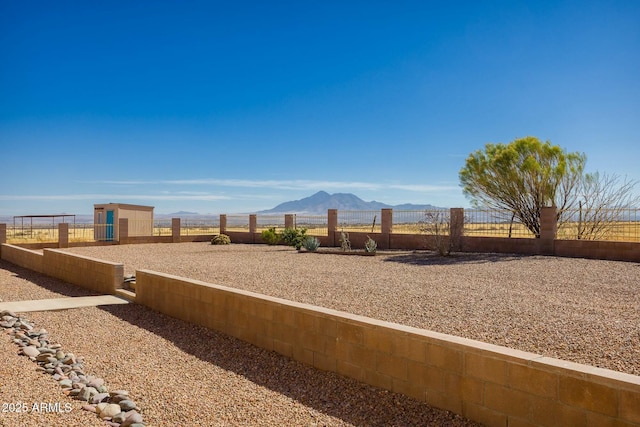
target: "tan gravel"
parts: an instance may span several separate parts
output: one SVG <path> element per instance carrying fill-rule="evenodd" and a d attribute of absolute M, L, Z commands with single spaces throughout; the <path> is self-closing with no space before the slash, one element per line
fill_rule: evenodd
<path fill-rule="evenodd" d="M 124 263 L 127 274 L 139 269 L 150 269 L 423 328 L 448 333 L 638 375 L 640 371 L 640 264 L 578 259 L 480 254 L 461 254 L 445 259 L 425 253 L 397 252 L 368 257 L 299 253 L 290 248 L 258 245 L 213 246 L 207 243 L 185 243 L 75 248 L 71 252 Z M 85 357 L 87 372 L 104 377 L 110 387 L 129 389 L 150 425 L 203 425 L 220 426 L 251 425 L 469 425 L 473 423 L 396 394 L 369 387 L 330 373 L 321 372 L 229 337 L 164 316 L 137 305 L 128 305 L 52 312 L 29 313 L 26 317 L 50 331 L 51 339 L 60 342 L 66 350 Z M 35 373 L 33 364 L 20 355 L 8 339 L 0 350 L 0 401 L 62 401 L 76 404 L 71 414 L 52 414 L 46 422 L 38 414 L 16 414 L 0 419 L 1 426 L 58 425 L 101 425 L 74 402 L 60 394 L 51 378 Z M 0 297 L 5 301 L 91 294 L 81 289 L 0 261 Z"/>
<path fill-rule="evenodd" d="M 165 316 L 137 304 L 25 313 L 26 318 L 49 332 L 51 341 L 61 343 L 64 350 L 85 357 L 85 371 L 105 379 L 110 389 L 126 389 L 142 409 L 145 422 L 152 426 L 415 426 L 472 426 L 476 424 L 448 412 L 435 409 L 407 397 L 368 386 L 334 374 L 317 370 L 219 333 Z M 4 333 L 5 342 L 0 344 L 0 403 L 26 403 L 28 412 L 0 414 L 0 426 L 105 426 L 95 415 L 80 409 L 80 403 L 64 396 L 52 378 L 35 371 L 35 364 L 19 354 L 17 348 Z M 82 289 L 0 261 L 0 298 L 6 301 L 90 295 Z M 57 403 L 73 405 L 69 412 L 43 414 L 32 411 L 33 405 Z M 145 251 L 150 247 L 139 247 Z"/>
<path fill-rule="evenodd" d="M 302 253 L 283 246 L 247 245 L 213 246 L 207 243 L 183 243 L 74 248 L 71 252 L 124 263 L 127 273 L 132 274 L 138 269 L 149 269 L 284 298 L 407 325 L 460 336 L 594 366 L 640 375 L 640 263 L 535 256 L 519 256 L 491 254 L 457 254 L 446 259 L 424 252 L 397 252 L 368 257 Z"/>

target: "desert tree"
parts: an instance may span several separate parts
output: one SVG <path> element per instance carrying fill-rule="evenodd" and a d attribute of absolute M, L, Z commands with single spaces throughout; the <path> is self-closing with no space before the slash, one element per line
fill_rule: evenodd
<path fill-rule="evenodd" d="M 463 232 L 464 216 L 451 215 L 451 210 L 426 210 L 420 224 L 420 232 L 427 235 L 428 241 L 436 252 L 442 256 L 449 256 L 452 252 L 460 250 L 459 244 Z"/>
<path fill-rule="evenodd" d="M 586 160 L 586 155 L 576 152 L 568 152 L 556 145 L 552 145 L 549 141 L 543 142 L 533 136 L 516 139 L 508 144 L 498 143 L 486 144 L 484 150 L 478 150 L 470 154 L 459 174 L 460 182 L 464 193 L 471 201 L 474 206 L 507 210 L 533 233 L 536 237 L 540 237 L 540 217 L 542 208 L 546 206 L 554 206 L 558 209 L 559 215 L 575 206 L 577 199 L 576 189 L 581 181 Z"/>
<path fill-rule="evenodd" d="M 640 196 L 634 192 L 637 181 L 614 174 L 596 173 L 583 175 L 576 190 L 577 209 L 568 210 L 562 213 L 563 222 L 575 223 L 576 227 L 571 229 L 575 231 L 577 239 L 592 240 L 597 240 L 607 236 L 617 227 L 629 221 L 629 212 L 633 209 L 640 207 Z"/>

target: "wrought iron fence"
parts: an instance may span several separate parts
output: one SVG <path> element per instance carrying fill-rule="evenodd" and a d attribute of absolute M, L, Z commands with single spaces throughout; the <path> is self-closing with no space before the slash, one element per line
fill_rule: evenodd
<path fill-rule="evenodd" d="M 112 224 L 77 223 L 69 226 L 69 242 L 85 242 L 102 241 L 113 240 L 114 237 Z"/>
<path fill-rule="evenodd" d="M 196 235 L 200 235 L 219 234 L 220 232 L 219 218 L 215 219 L 199 219 L 185 218 L 180 220 L 180 234 L 185 236 Z"/>
<path fill-rule="evenodd" d="M 58 231 L 58 225 L 46 224 L 30 224 L 24 226 L 7 224 L 7 243 L 13 244 L 26 243 L 44 243 L 57 242 L 59 234 Z"/>
<path fill-rule="evenodd" d="M 363 211 L 338 210 L 338 231 L 344 231 L 380 233 L 381 231 L 381 211 Z"/>
<path fill-rule="evenodd" d="M 418 234 L 431 232 L 430 227 L 437 222 L 448 221 L 450 209 L 430 209 L 428 210 L 393 210 L 392 232 L 398 234 Z M 448 228 L 445 233 L 448 233 Z"/>
<path fill-rule="evenodd" d="M 226 215 L 226 231 L 239 232 L 249 232 L 250 227 L 249 226 L 249 215 L 232 214 L 230 215 Z"/>
<path fill-rule="evenodd" d="M 619 241 L 636 242 L 640 241 L 640 208 L 616 208 L 582 209 L 579 208 L 562 212 L 558 223 L 557 238 L 567 240 L 596 240 Z"/>
<path fill-rule="evenodd" d="M 520 238 L 535 238 L 535 234 L 514 215 L 511 211 L 495 209 L 464 209 L 464 224 L 463 235 L 468 236 L 493 237 Z"/>
<path fill-rule="evenodd" d="M 328 220 L 327 215 L 306 215 L 294 214 L 294 226 L 297 228 L 307 228 L 307 235 L 318 236 L 328 236 Z"/>
<path fill-rule="evenodd" d="M 261 232 L 270 228 L 275 228 L 276 232 L 280 232 L 284 230 L 285 226 L 285 215 L 256 215 L 256 231 Z"/>

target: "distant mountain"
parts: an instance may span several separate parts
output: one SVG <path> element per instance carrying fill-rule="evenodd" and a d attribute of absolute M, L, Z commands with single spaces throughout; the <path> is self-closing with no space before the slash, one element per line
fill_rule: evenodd
<path fill-rule="evenodd" d="M 311 196 L 299 200 L 284 202 L 271 209 L 258 212 L 262 214 L 283 213 L 297 213 L 320 214 L 326 214 L 328 209 L 349 210 L 379 210 L 383 208 L 391 208 L 401 210 L 411 210 L 438 209 L 434 206 L 429 204 L 420 205 L 414 204 L 390 205 L 376 201 L 366 202 L 355 195 L 350 193 L 340 193 L 330 194 L 324 191 L 319 191 Z"/>
<path fill-rule="evenodd" d="M 193 215 L 199 215 L 199 213 L 195 212 L 183 211 L 180 211 L 168 214 L 175 217 Z"/>

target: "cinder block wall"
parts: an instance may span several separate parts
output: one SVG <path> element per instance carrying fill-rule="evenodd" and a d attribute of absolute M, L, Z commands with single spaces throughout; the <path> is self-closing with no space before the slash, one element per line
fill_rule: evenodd
<path fill-rule="evenodd" d="M 124 265 L 68 253 L 53 249 L 44 249 L 43 266 L 42 272 L 47 275 L 104 294 L 115 294 L 115 290 L 122 287 L 124 280 Z"/>
<path fill-rule="evenodd" d="M 39 252 L 8 244 L 1 244 L 0 255 L 2 259 L 16 265 L 38 272 L 43 272 L 43 254 Z"/>
<path fill-rule="evenodd" d="M 136 273 L 136 302 L 174 317 L 217 330 L 324 370 L 335 372 L 375 386 L 401 393 L 490 426 L 640 426 L 640 377 L 554 359 L 471 340 L 380 321 L 350 314 L 159 273 L 143 270 Z"/>

